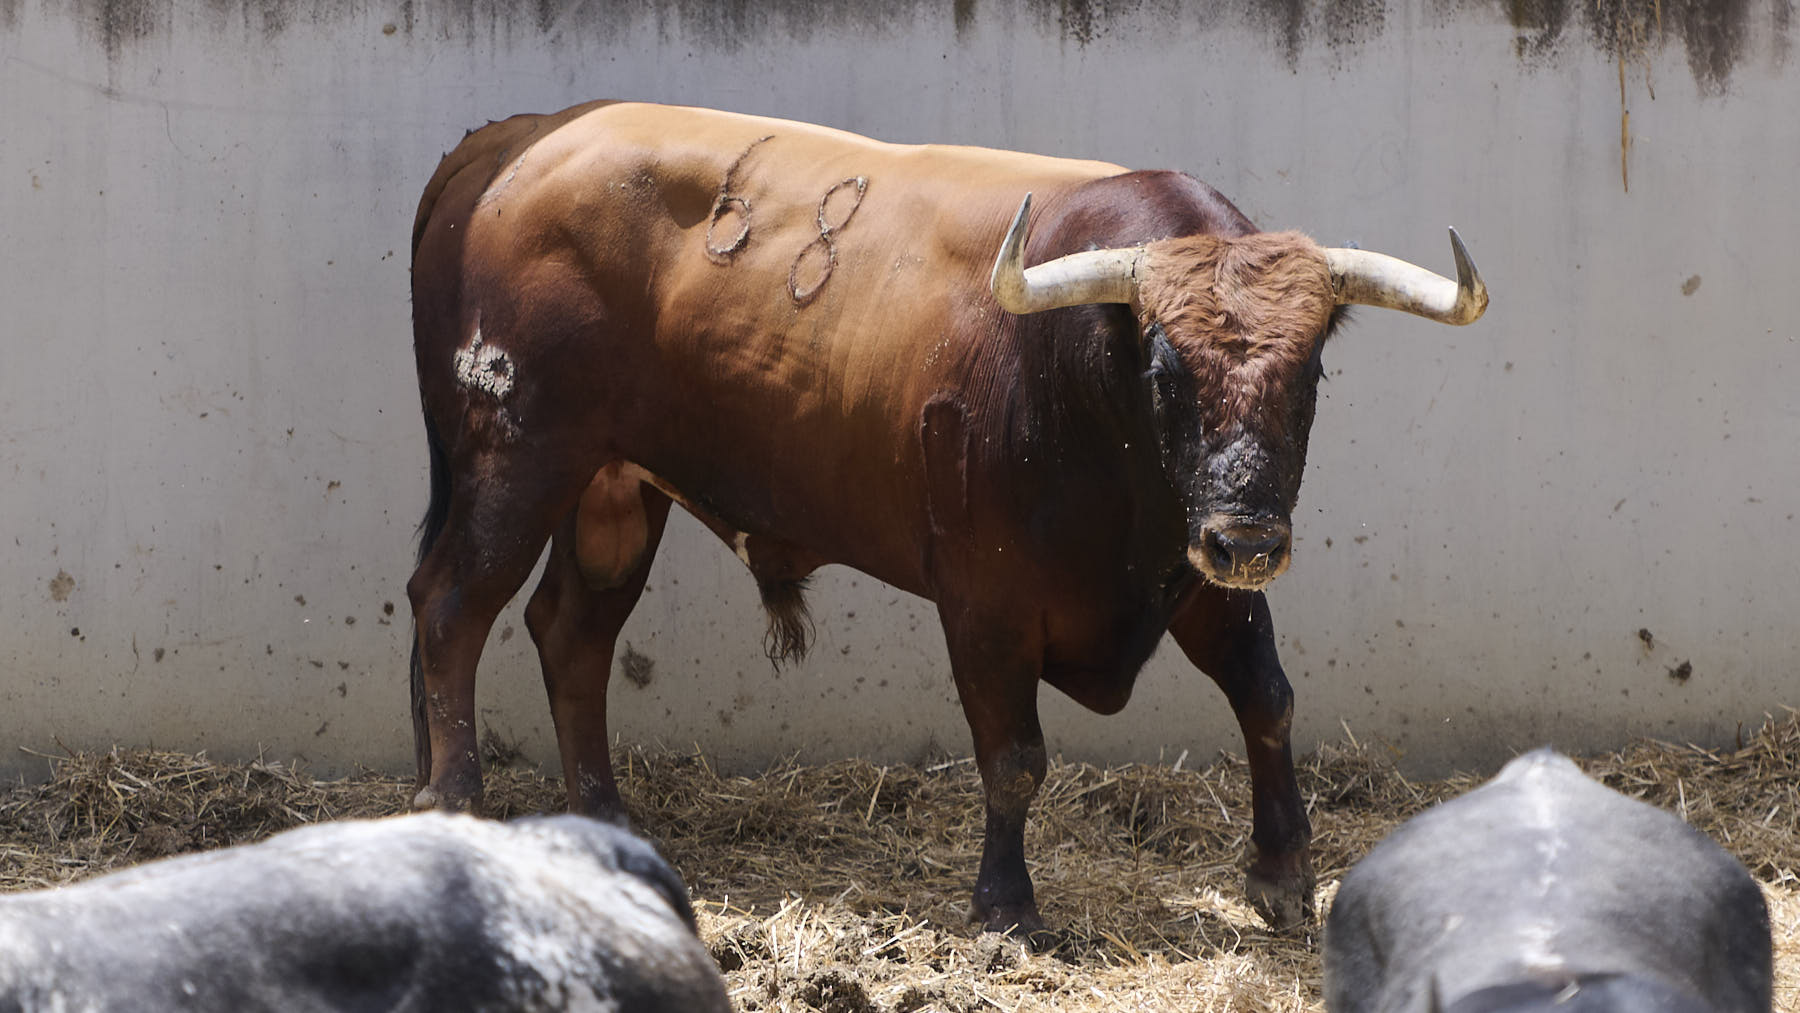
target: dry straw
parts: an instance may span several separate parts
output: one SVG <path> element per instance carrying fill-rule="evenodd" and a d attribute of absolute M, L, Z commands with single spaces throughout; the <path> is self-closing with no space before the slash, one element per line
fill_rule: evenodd
<path fill-rule="evenodd" d="M 1248 776 L 1242 761 L 1226 756 L 1206 767 L 1053 765 L 1032 819 L 1028 849 L 1046 918 L 1062 927 L 1060 941 L 1045 953 L 973 931 L 964 921 L 981 828 L 978 778 L 966 759 L 916 767 L 845 761 L 814 766 L 785 763 L 754 777 L 721 776 L 700 756 L 628 752 L 618 755 L 623 786 L 641 830 L 659 840 L 694 892 L 703 930 L 741 1009 L 838 1013 L 1004 1010 L 1319 1010 L 1317 932 L 1270 935 L 1242 902 L 1239 870 L 1249 834 Z M 36 889 L 173 853 L 252 841 L 297 824 L 400 812 L 411 791 L 405 780 L 371 774 L 326 783 L 280 763 L 219 764 L 195 755 L 146 750 L 46 757 L 51 780 L 0 794 L 0 889 Z M 1648 742 L 1581 761 L 1586 770 L 1616 789 L 1679 813 L 1740 857 L 1767 887 L 1777 936 L 1777 1010 L 1800 1013 L 1794 963 L 1800 931 L 1800 805 L 1793 776 L 1800 767 L 1800 718 L 1789 712 L 1731 751 Z M 1471 775 L 1420 783 L 1403 778 L 1382 751 L 1351 740 L 1321 748 L 1299 772 L 1313 823 L 1322 910 L 1345 869 L 1399 821 L 1478 782 Z M 523 769 L 490 772 L 489 806 L 503 817 L 559 807 L 560 784 Z"/>

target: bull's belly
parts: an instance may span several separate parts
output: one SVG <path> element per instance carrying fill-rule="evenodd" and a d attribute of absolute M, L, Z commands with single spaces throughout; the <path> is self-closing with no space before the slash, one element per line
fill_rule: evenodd
<path fill-rule="evenodd" d="M 1045 680 L 1096 711 L 1111 713 L 1123 706 L 1137 673 L 1155 650 L 1170 620 L 1178 589 L 1118 580 L 1096 580 L 1094 575 L 1057 574 L 1040 560 L 1017 572 L 994 572 L 978 583 L 960 582 L 955 593 L 977 599 L 971 604 L 1027 622 L 1045 632 L 1043 668 Z M 733 551 L 761 584 L 799 581 L 823 564 L 843 564 L 907 592 L 935 601 L 939 596 L 916 569 L 883 564 L 872 553 L 836 552 L 790 535 L 748 531 L 641 464 L 621 460 L 599 469 L 581 498 L 576 529 L 576 556 L 587 584 L 597 588 L 617 587 L 643 564 L 652 547 L 640 490 L 647 485 L 688 511 Z"/>
<path fill-rule="evenodd" d="M 786 534 L 749 530 L 645 466 L 624 460 L 607 465 L 597 472 L 579 501 L 576 530 L 576 556 L 586 582 L 599 589 L 619 586 L 641 565 L 652 548 L 641 495 L 643 485 L 654 489 L 691 514 L 732 550 L 761 584 L 799 581 L 822 565 L 841 562 L 911 593 L 929 596 L 914 572 L 902 566 L 884 565 L 870 553 L 839 550 Z"/>

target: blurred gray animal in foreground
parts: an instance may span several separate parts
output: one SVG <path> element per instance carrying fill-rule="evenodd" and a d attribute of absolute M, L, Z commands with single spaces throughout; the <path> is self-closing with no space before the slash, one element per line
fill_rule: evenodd
<path fill-rule="evenodd" d="M 500 824 L 460 815 L 419 814 L 380 820 L 327 823 L 286 832 L 261 843 L 160 861 L 65 887 L 0 897 L 0 1010 L 393 1011 L 593 1010 L 652 1013 L 727 1013 L 730 1008 L 718 969 L 699 939 L 683 882 L 649 844 L 612 825 L 571 814 Z"/>
<path fill-rule="evenodd" d="M 1326 1006 L 1333 1013 L 1485 1013 L 1539 1011 L 1562 1013 L 1768 1013 L 1772 999 L 1772 949 L 1767 908 L 1759 888 L 1742 865 L 1705 835 L 1661 809 L 1625 797 L 1588 778 L 1569 759 L 1548 749 L 1517 757 L 1486 785 L 1410 819 L 1380 843 L 1345 876 L 1328 918 L 1324 950 Z"/>

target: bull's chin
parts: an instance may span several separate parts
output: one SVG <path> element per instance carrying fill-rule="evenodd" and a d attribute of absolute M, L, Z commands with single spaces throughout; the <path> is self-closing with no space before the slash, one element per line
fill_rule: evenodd
<path fill-rule="evenodd" d="M 1267 565 L 1241 564 L 1229 569 L 1218 567 L 1199 546 L 1190 546 L 1187 551 L 1187 557 L 1191 566 L 1209 583 L 1229 589 L 1251 591 L 1262 590 L 1287 570 L 1289 559 L 1284 553 L 1282 558 Z"/>

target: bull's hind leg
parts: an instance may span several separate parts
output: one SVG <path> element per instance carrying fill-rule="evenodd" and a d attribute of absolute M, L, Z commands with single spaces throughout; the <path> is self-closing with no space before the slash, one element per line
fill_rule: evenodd
<path fill-rule="evenodd" d="M 1037 708 L 1037 693 L 1042 664 L 1042 645 L 1036 634 L 1009 632 L 1004 625 L 977 621 L 968 612 L 939 603 L 956 687 L 971 733 L 985 797 L 986 815 L 982 860 L 976 881 L 971 917 L 988 930 L 1035 936 L 1045 931 L 1024 857 L 1024 830 L 1029 808 L 1046 775 L 1047 759 Z"/>
<path fill-rule="evenodd" d="M 477 460 L 457 462 L 445 524 L 430 545 L 408 585 L 416 627 L 419 686 L 430 755 L 429 780 L 414 799 L 416 808 L 479 809 L 482 797 L 474 696 L 476 666 L 496 616 L 526 581 L 557 520 L 570 509 L 585 480 L 580 474 L 493 452 Z"/>
<path fill-rule="evenodd" d="M 628 464 L 602 467 L 553 540 L 545 572 L 526 609 L 527 626 L 537 646 L 557 737 L 570 811 L 623 822 L 625 814 L 610 762 L 606 697 L 617 636 L 643 591 L 671 506 L 669 498 L 638 479 Z"/>
<path fill-rule="evenodd" d="M 1315 881 L 1309 854 L 1311 830 L 1295 779 L 1290 738 L 1293 693 L 1277 657 L 1272 623 L 1263 593 L 1231 591 L 1205 584 L 1189 594 L 1170 625 L 1170 632 L 1190 660 L 1221 687 L 1235 713 L 1244 739 L 1251 778 L 1255 856 L 1247 872 L 1246 893 L 1253 907 L 1275 929 L 1291 928 L 1310 918 Z"/>

